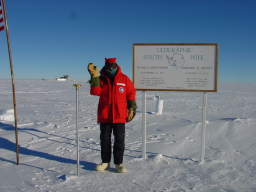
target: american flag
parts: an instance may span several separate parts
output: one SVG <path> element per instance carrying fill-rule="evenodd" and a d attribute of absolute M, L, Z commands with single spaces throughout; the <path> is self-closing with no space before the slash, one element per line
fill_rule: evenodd
<path fill-rule="evenodd" d="M 0 2 L 0 31 L 4 30 L 5 28 L 4 20 L 3 11 L 1 3 L 1 0 Z"/>

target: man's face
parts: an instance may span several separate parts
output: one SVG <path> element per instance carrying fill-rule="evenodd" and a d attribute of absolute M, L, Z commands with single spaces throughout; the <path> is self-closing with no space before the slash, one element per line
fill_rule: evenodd
<path fill-rule="evenodd" d="M 115 63 L 105 63 L 105 66 L 107 70 L 117 69 L 115 68 L 117 68 L 117 64 Z"/>

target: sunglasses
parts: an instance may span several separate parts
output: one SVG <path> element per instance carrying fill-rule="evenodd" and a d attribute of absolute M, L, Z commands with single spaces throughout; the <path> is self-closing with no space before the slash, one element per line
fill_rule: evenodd
<path fill-rule="evenodd" d="M 114 69 L 117 68 L 117 64 L 115 63 L 105 63 L 106 68 L 110 69 Z"/>

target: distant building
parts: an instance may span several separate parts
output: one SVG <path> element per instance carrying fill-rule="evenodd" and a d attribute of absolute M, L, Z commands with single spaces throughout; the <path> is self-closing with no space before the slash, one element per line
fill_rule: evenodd
<path fill-rule="evenodd" d="M 69 79 L 69 75 L 64 75 L 61 77 L 55 79 L 58 81 L 67 81 Z"/>

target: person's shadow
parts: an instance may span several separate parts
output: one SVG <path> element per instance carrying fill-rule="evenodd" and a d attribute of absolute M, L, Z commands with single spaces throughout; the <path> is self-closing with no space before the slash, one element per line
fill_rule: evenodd
<path fill-rule="evenodd" d="M 46 159 L 63 163 L 71 164 L 75 164 L 78 162 L 75 160 L 71 159 L 54 155 L 44 152 L 33 150 L 20 146 L 19 149 L 19 153 L 23 155 L 35 156 Z M 3 149 L 11 151 L 16 152 L 16 143 L 14 143 L 11 141 L 2 137 L 0 137 L 0 149 Z M 82 165 L 86 170 L 93 171 L 95 170 L 96 164 L 91 162 L 84 161 L 80 161 L 80 165 Z M 6 130 L 14 130 L 14 127 L 11 125 L 0 123 L 0 128 Z M 6 159 L 0 156 L 0 161 L 4 161 L 15 164 L 15 162 Z"/>

